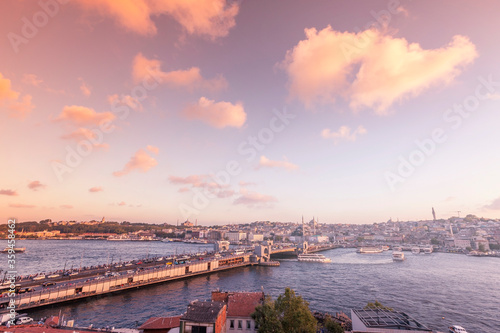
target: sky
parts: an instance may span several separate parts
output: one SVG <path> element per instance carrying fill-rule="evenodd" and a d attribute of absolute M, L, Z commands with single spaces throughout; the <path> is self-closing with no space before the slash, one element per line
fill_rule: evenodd
<path fill-rule="evenodd" d="M 500 130 L 500 66 L 499 3 L 495 1 L 377 1 L 122 0 L 21 0 L 0 2 L 0 224 L 13 217 L 19 221 L 100 220 L 175 224 L 188 219 L 202 225 L 250 222 L 260 220 L 297 222 L 314 217 L 321 223 L 365 223 L 430 219 L 433 206 L 439 219 L 468 214 L 500 219 Z"/>

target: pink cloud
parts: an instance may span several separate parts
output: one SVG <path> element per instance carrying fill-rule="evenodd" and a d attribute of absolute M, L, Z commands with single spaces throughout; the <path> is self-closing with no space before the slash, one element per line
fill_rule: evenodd
<path fill-rule="evenodd" d="M 94 193 L 100 192 L 104 190 L 103 189 L 102 187 L 93 187 L 89 189 L 89 192 Z"/>
<path fill-rule="evenodd" d="M 146 79 L 153 78 L 160 83 L 175 87 L 179 87 L 191 90 L 221 91 L 227 87 L 227 82 L 224 77 L 220 75 L 212 79 L 206 79 L 202 77 L 200 69 L 197 67 L 192 67 L 186 70 L 176 70 L 168 72 L 161 71 L 161 61 L 153 59 L 148 59 L 140 53 L 134 58 L 133 65 L 132 75 L 135 82 L 139 83 Z"/>
<path fill-rule="evenodd" d="M 264 167 L 273 168 L 282 168 L 288 170 L 297 170 L 299 167 L 296 165 L 290 162 L 289 163 L 285 156 L 283 161 L 273 160 L 271 160 L 266 157 L 262 155 L 260 158 L 258 168 Z"/>
<path fill-rule="evenodd" d="M 355 141 L 359 135 L 363 135 L 367 133 L 366 129 L 360 125 L 356 129 L 352 131 L 350 127 L 346 126 L 341 126 L 337 132 L 333 132 L 329 129 L 325 129 L 321 132 L 321 136 L 325 139 L 333 139 L 336 145 L 341 140 L 351 141 Z"/>
<path fill-rule="evenodd" d="M 216 128 L 233 127 L 239 128 L 243 126 L 246 120 L 246 116 L 247 116 L 241 103 L 233 104 L 229 102 L 215 102 L 202 96 L 198 102 L 189 106 L 183 110 L 183 113 L 186 118 L 190 120 L 200 120 Z"/>
<path fill-rule="evenodd" d="M 484 209 L 491 210 L 500 210 L 500 197 L 492 201 L 490 204 L 483 206 Z"/>
<path fill-rule="evenodd" d="M 108 100 L 109 104 L 116 107 L 117 106 L 122 105 L 127 106 L 136 111 L 143 111 L 143 107 L 139 100 L 129 95 L 121 95 L 116 94 L 108 96 Z"/>
<path fill-rule="evenodd" d="M 90 96 L 92 92 L 91 91 L 91 87 L 87 84 L 86 83 L 82 78 L 79 78 L 80 83 L 81 81 L 80 89 L 83 95 L 87 97 L 89 97 Z"/>
<path fill-rule="evenodd" d="M 78 126 L 83 125 L 91 125 L 98 126 L 101 122 L 114 120 L 117 117 L 111 112 L 107 112 L 97 113 L 94 109 L 81 106 L 71 105 L 73 106 L 64 106 L 63 110 L 56 120 L 61 121 L 66 121 L 70 123 Z"/>
<path fill-rule="evenodd" d="M 65 209 L 70 209 L 75 208 L 71 205 L 63 204 L 65 205 L 60 205 L 60 208 Z"/>
<path fill-rule="evenodd" d="M 2 189 L 1 191 L 0 189 L 0 195 L 15 196 L 17 196 L 18 195 L 16 191 L 8 189 L 6 190 Z"/>
<path fill-rule="evenodd" d="M 98 143 L 98 141 L 103 138 L 101 137 L 103 136 L 99 137 L 97 133 L 90 129 L 81 127 L 83 128 L 79 128 L 71 133 L 66 135 L 64 135 L 60 138 L 64 139 L 71 140 L 78 142 L 83 140 L 87 140 L 91 142 L 94 147 L 103 148 L 108 148 L 109 146 L 108 144 L 102 143 Z"/>
<path fill-rule="evenodd" d="M 122 27 L 133 32 L 144 35 L 155 35 L 157 32 L 157 27 L 151 18 L 160 15 L 168 15 L 178 22 L 188 34 L 206 36 L 212 39 L 226 36 L 231 28 L 235 26 L 235 18 L 239 10 L 239 6 L 237 2 L 228 3 L 226 0 L 200 0 L 196 1 L 178 0 L 160 0 L 156 1 L 140 0 L 123 0 L 119 1 L 111 0 L 76 0 L 85 9 L 96 13 L 102 16 L 108 16 L 112 18 Z"/>
<path fill-rule="evenodd" d="M 117 171 L 113 173 L 114 176 L 119 177 L 123 176 L 135 170 L 143 172 L 146 172 L 158 164 L 156 160 L 152 157 L 143 149 L 139 149 L 126 165 L 124 167 L 121 171 Z"/>
<path fill-rule="evenodd" d="M 116 205 L 120 206 L 124 206 L 127 204 L 123 201 L 120 202 Z"/>
<path fill-rule="evenodd" d="M 20 92 L 14 91 L 11 87 L 11 81 L 5 77 L 0 73 L 0 108 L 4 108 L 9 111 L 9 116 L 16 118 L 25 118 L 28 113 L 30 113 L 34 106 L 31 101 L 32 97 L 29 95 L 23 95 L 22 97 Z"/>
<path fill-rule="evenodd" d="M 37 207 L 35 205 L 25 204 L 9 204 L 9 207 L 14 208 L 33 208 Z"/>
<path fill-rule="evenodd" d="M 183 188 L 179 188 L 178 191 L 180 193 L 182 193 L 189 192 L 189 188 L 187 187 L 181 187 Z"/>
<path fill-rule="evenodd" d="M 219 198 L 225 198 L 233 196 L 235 193 L 233 190 L 229 189 L 230 185 L 228 184 L 219 184 L 213 179 L 211 175 L 191 175 L 186 177 L 170 176 L 169 181 L 171 184 L 184 186 L 177 191 L 180 193 L 188 192 L 191 189 L 187 186 L 191 186 L 193 188 L 198 188 L 203 189 L 207 193 L 215 196 Z"/>
<path fill-rule="evenodd" d="M 241 195 L 232 203 L 236 205 L 240 204 L 245 205 L 251 207 L 259 207 L 263 208 L 267 207 L 268 208 L 272 206 L 271 204 L 278 201 L 275 197 L 255 192 L 249 192 L 245 190 L 241 190 Z"/>
<path fill-rule="evenodd" d="M 156 155 L 160 154 L 159 153 L 159 148 L 151 145 L 149 145 L 145 148 L 149 151 L 155 154 Z"/>
<path fill-rule="evenodd" d="M 28 188 L 32 190 L 37 191 L 38 189 L 42 189 L 46 187 L 47 186 L 43 184 L 38 181 L 33 181 L 28 184 Z"/>
<path fill-rule="evenodd" d="M 416 43 L 410 43 L 403 38 L 396 38 L 374 29 L 355 33 L 335 31 L 330 26 L 318 32 L 315 28 L 305 29 L 306 39 L 299 42 L 293 49 L 288 51 L 282 66 L 288 74 L 290 96 L 299 100 L 308 108 L 321 104 L 333 103 L 338 96 L 346 97 L 352 109 L 371 108 L 379 115 L 388 114 L 388 108 L 393 104 L 418 95 L 432 87 L 449 85 L 461 72 L 463 67 L 473 62 L 478 55 L 475 47 L 468 38 L 460 35 L 454 36 L 451 42 L 442 48 L 426 50 Z"/>
<path fill-rule="evenodd" d="M 23 79 L 23 83 L 28 84 L 33 86 L 38 87 L 43 83 L 43 80 L 39 79 L 36 74 L 24 74 Z"/>

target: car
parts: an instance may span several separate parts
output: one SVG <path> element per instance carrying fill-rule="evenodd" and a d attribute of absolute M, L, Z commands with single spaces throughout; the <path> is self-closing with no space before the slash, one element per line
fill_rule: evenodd
<path fill-rule="evenodd" d="M 41 286 L 46 287 L 56 285 L 56 283 L 54 282 L 45 282 L 41 284 L 43 285 Z"/>
<path fill-rule="evenodd" d="M 22 318 L 18 318 L 16 322 L 16 325 L 20 325 L 27 324 L 33 322 L 33 318 L 29 317 L 20 317 Z"/>

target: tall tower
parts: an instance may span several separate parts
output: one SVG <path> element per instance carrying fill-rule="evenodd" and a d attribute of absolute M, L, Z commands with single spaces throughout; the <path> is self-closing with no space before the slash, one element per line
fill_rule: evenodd
<path fill-rule="evenodd" d="M 436 216 L 435 211 L 433 206 L 432 209 L 433 220 L 436 221 Z"/>

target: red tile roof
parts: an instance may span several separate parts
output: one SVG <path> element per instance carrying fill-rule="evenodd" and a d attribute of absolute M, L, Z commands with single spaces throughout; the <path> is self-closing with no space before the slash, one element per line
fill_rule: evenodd
<path fill-rule="evenodd" d="M 143 324 L 138 328 L 142 330 L 147 329 L 169 329 L 173 328 L 180 327 L 180 317 L 182 316 L 175 316 L 173 317 L 153 317 L 149 319 Z"/>
<path fill-rule="evenodd" d="M 263 292 L 236 292 L 228 295 L 228 304 L 227 317 L 249 317 L 255 311 L 255 307 L 259 305 L 263 302 L 265 296 Z"/>

